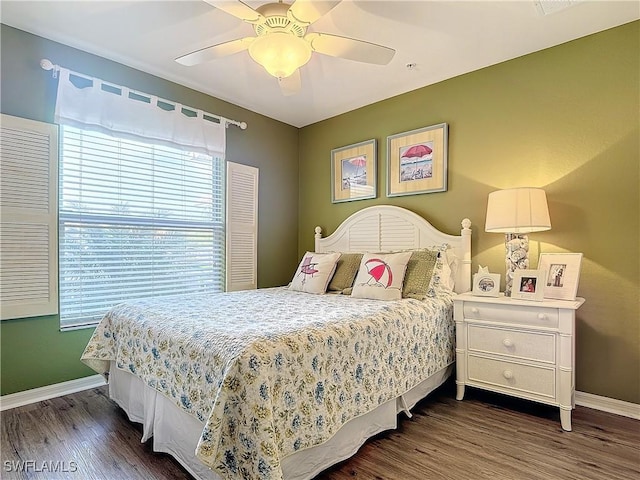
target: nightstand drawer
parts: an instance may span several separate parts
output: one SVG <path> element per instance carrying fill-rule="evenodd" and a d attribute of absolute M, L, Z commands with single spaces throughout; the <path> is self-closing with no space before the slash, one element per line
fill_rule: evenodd
<path fill-rule="evenodd" d="M 490 304 L 478 302 L 464 302 L 463 312 L 465 319 L 471 319 L 500 322 L 537 327 L 558 328 L 558 310 L 553 308 L 546 308 L 534 306 L 520 306 L 516 309 L 507 303 L 503 304 Z"/>
<path fill-rule="evenodd" d="M 515 395 L 519 392 L 555 399 L 555 369 L 521 364 L 481 357 L 473 355 L 468 355 L 468 380 L 490 386 L 498 387 L 498 390 L 506 389 L 513 390 Z"/>
<path fill-rule="evenodd" d="M 468 347 L 469 351 L 499 354 L 513 357 L 550 363 L 554 365 L 556 348 L 555 341 L 555 334 L 547 333 L 528 332 L 470 324 L 468 328 Z"/>

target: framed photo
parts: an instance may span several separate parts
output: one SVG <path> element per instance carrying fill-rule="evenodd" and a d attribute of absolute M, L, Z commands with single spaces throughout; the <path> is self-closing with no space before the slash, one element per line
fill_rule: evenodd
<path fill-rule="evenodd" d="M 352 145 L 331 150 L 331 180 L 332 202 L 336 203 L 357 200 L 376 198 L 376 157 L 377 153 L 376 140 L 372 139 Z"/>
<path fill-rule="evenodd" d="M 542 270 L 516 269 L 514 273 L 514 277 L 512 286 L 511 297 L 514 298 L 526 300 L 543 301 L 544 283 L 546 276 L 546 272 Z"/>
<path fill-rule="evenodd" d="M 476 273 L 473 277 L 473 286 L 472 293 L 473 295 L 482 296 L 498 297 L 500 292 L 500 285 L 501 275 L 492 273 Z"/>
<path fill-rule="evenodd" d="M 544 297 L 548 298 L 568 300 L 575 300 L 577 292 L 581 267 L 583 253 L 541 253 L 539 259 L 538 268 L 548 271 L 544 286 Z"/>
<path fill-rule="evenodd" d="M 448 127 L 446 123 L 435 125 L 387 137 L 387 197 L 427 193 L 442 192 L 447 191 Z"/>

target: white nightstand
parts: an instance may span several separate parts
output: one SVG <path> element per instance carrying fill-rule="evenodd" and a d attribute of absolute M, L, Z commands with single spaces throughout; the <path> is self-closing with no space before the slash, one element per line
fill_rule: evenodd
<path fill-rule="evenodd" d="M 574 407 L 575 375 L 575 312 L 584 302 L 584 298 L 578 298 L 574 301 L 554 300 L 545 300 L 541 302 L 513 299 L 509 297 L 483 297 L 465 293 L 454 297 L 454 317 L 456 324 L 456 368 L 457 400 L 462 400 L 467 385 L 544 403 L 559 407 L 562 429 L 571 432 L 571 411 Z"/>

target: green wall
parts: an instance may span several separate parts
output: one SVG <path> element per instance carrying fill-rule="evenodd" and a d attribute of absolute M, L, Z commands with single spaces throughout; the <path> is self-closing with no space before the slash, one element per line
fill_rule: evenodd
<path fill-rule="evenodd" d="M 0 103 L 2 113 L 47 122 L 53 122 L 56 81 L 38 65 L 44 57 L 64 67 L 230 118 L 248 122 L 249 128 L 244 131 L 232 126 L 227 131 L 227 160 L 259 167 L 258 282 L 259 287 L 287 284 L 297 264 L 297 232 L 298 170 L 298 129 L 204 94 L 122 65 L 27 33 L 1 24 L 0 29 L 2 81 Z M 93 330 L 87 329 L 63 333 L 59 331 L 59 321 L 57 316 L 2 321 L 0 325 L 0 394 L 4 395 L 95 374 L 78 360 Z"/>
<path fill-rule="evenodd" d="M 633 23 L 455 78 L 347 113 L 300 130 L 184 87 L 104 59 L 1 25 L 1 112 L 51 123 L 56 83 L 38 65 L 43 57 L 68 68 L 249 123 L 245 132 L 229 128 L 227 159 L 260 167 L 259 259 L 258 282 L 263 287 L 287 283 L 303 251 L 313 248 L 313 228 L 319 224 L 330 233 L 350 214 L 369 205 L 387 203 L 406 207 L 428 218 L 437 228 L 456 234 L 463 216 L 474 222 L 473 265 L 488 265 L 492 271 L 504 273 L 503 236 L 483 232 L 487 193 L 497 189 L 518 186 L 536 186 L 546 189 L 553 229 L 530 236 L 532 267 L 536 266 L 539 252 L 584 252 L 579 294 L 588 300 L 577 314 L 577 390 L 640 404 L 640 257 L 639 136 L 640 86 L 640 22 Z M 92 329 L 59 333 L 57 316 L 5 321 L 0 325 L 2 395 L 94 374 L 78 361 Z M 385 196 L 386 136 L 442 122 L 450 124 L 448 192 L 391 198 Z M 373 138 L 378 139 L 378 199 L 336 204 L 330 202 L 330 149 Z"/>
<path fill-rule="evenodd" d="M 299 255 L 313 247 L 314 226 L 319 225 L 329 234 L 351 213 L 370 205 L 387 203 L 405 207 L 427 218 L 438 228 L 454 234 L 460 231 L 459 220 L 468 216 L 473 222 L 473 269 L 482 264 L 504 276 L 504 236 L 484 232 L 487 194 L 495 189 L 523 186 L 543 187 L 547 193 L 553 230 L 530 235 L 531 268 L 536 266 L 539 252 L 583 252 L 584 258 L 578 294 L 587 300 L 577 314 L 576 371 L 577 390 L 640 404 L 639 219 L 640 107 L 640 46 L 639 21 L 610 30 L 435 84 L 305 127 L 300 131 Z M 449 123 L 448 192 L 386 198 L 386 136 L 442 122 Z M 373 138 L 378 140 L 378 198 L 338 204 L 330 202 L 330 149 Z"/>

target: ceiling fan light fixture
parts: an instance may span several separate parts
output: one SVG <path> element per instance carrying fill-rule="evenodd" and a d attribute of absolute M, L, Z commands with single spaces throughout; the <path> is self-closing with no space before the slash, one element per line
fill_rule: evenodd
<path fill-rule="evenodd" d="M 290 76 L 299 68 L 307 63 L 311 59 L 312 50 L 308 42 L 294 35 L 284 32 L 273 32 L 258 37 L 252 42 L 249 48 L 249 53 L 252 58 L 266 69 L 268 73 L 277 78 L 285 78 Z"/>

